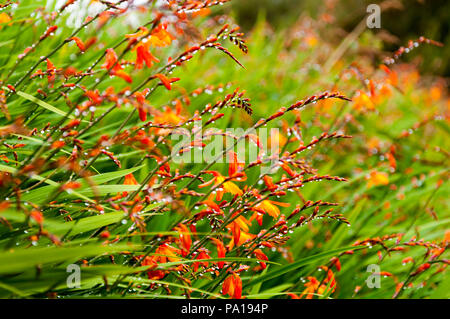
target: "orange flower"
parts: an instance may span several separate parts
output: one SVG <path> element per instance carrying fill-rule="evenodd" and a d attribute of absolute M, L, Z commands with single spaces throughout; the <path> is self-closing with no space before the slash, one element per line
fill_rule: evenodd
<path fill-rule="evenodd" d="M 228 175 L 234 179 L 232 180 L 241 181 L 245 181 L 247 178 L 246 174 L 242 171 L 241 171 L 244 167 L 245 163 L 241 162 L 238 161 L 237 155 L 235 152 L 231 151 L 228 153 L 229 157 L 229 164 Z"/>
<path fill-rule="evenodd" d="M 216 204 L 213 200 L 214 195 L 212 193 L 206 200 L 198 203 L 200 205 L 205 205 L 212 209 L 215 212 L 220 213 L 221 211 L 220 206 Z"/>
<path fill-rule="evenodd" d="M 204 248 L 199 248 L 198 250 L 199 252 L 196 258 L 197 259 L 210 259 L 210 257 L 207 250 Z M 200 261 L 202 262 L 193 262 L 194 272 L 198 272 L 197 271 L 200 265 L 204 267 L 208 267 L 208 262 L 204 261 Z"/>
<path fill-rule="evenodd" d="M 222 292 L 223 296 L 228 294 L 231 298 L 236 299 L 241 299 L 242 297 L 242 281 L 238 274 L 237 274 L 233 272 L 233 273 L 224 280 L 222 288 Z"/>
<path fill-rule="evenodd" d="M 162 112 L 156 115 L 155 116 L 153 121 L 157 124 L 172 124 L 177 125 L 183 122 L 184 118 L 181 114 L 182 109 L 178 105 L 175 111 L 171 108 L 167 106 L 164 108 L 164 112 Z"/>
<path fill-rule="evenodd" d="M 339 271 L 341 270 L 341 264 L 339 258 L 335 257 L 333 257 L 332 259 L 331 257 L 330 263 L 331 261 L 331 266 L 335 266 L 336 270 Z"/>
<path fill-rule="evenodd" d="M 447 230 L 445 233 L 443 243 L 445 244 L 450 242 L 450 230 Z"/>
<path fill-rule="evenodd" d="M 233 222 L 230 227 L 233 235 L 233 242 L 235 243 L 239 243 L 240 238 L 241 234 L 241 229 L 238 223 L 237 222 Z"/>
<path fill-rule="evenodd" d="M 181 252 L 183 257 L 187 256 L 189 252 L 192 242 L 192 241 L 189 230 L 184 224 L 179 224 L 179 226 L 175 228 L 179 233 L 179 239 L 180 245 L 182 249 Z"/>
<path fill-rule="evenodd" d="M 361 111 L 368 110 L 374 110 L 375 106 L 373 102 L 369 96 L 364 92 L 360 90 L 358 90 L 353 99 L 354 103 L 353 107 L 357 110 L 363 110 Z"/>
<path fill-rule="evenodd" d="M 203 16 L 206 16 L 210 14 L 211 10 L 208 8 L 201 8 L 203 9 L 199 9 L 193 12 L 192 11 L 192 16 L 194 17 L 201 16 L 199 17 Z"/>
<path fill-rule="evenodd" d="M 146 89 L 142 92 L 136 92 L 132 95 L 136 98 L 136 102 L 135 105 L 138 109 L 139 113 L 139 117 L 141 121 L 146 121 L 147 117 L 147 108 L 148 108 L 146 99 L 145 98 L 149 91 L 149 89 Z"/>
<path fill-rule="evenodd" d="M 42 224 L 44 220 L 43 214 L 40 211 L 34 210 L 30 213 L 30 217 L 35 220 L 38 224 L 42 225 Z"/>
<path fill-rule="evenodd" d="M 254 210 L 258 212 L 266 213 L 268 214 L 275 219 L 279 216 L 280 212 L 279 208 L 277 206 L 285 207 L 289 207 L 291 205 L 288 203 L 286 203 L 269 200 L 263 200 L 252 208 Z"/>
<path fill-rule="evenodd" d="M 175 254 L 181 254 L 180 250 L 173 247 L 165 243 L 165 244 L 160 245 L 155 251 L 155 253 L 156 261 L 162 263 L 179 261 L 181 259 Z"/>
<path fill-rule="evenodd" d="M 327 276 L 323 281 L 322 284 L 316 278 L 311 276 L 307 277 L 308 282 L 303 285 L 307 288 L 303 292 L 299 297 L 301 298 L 306 295 L 306 299 L 312 299 L 315 293 L 322 295 L 326 294 L 329 291 L 334 292 L 336 288 L 336 283 L 333 272 L 328 269 Z M 323 266 L 323 270 L 328 268 Z"/>
<path fill-rule="evenodd" d="M 0 24 L 2 24 L 7 23 L 11 21 L 11 17 L 7 14 L 3 12 L 4 13 L 0 13 Z M 3 26 L 0 26 L 0 30 L 2 27 Z"/>
<path fill-rule="evenodd" d="M 141 26 L 138 32 L 131 34 L 126 34 L 125 37 L 129 39 L 130 39 L 131 42 L 137 41 L 137 40 L 146 36 L 148 32 L 148 29 L 145 27 Z"/>
<path fill-rule="evenodd" d="M 277 148 L 276 151 L 279 151 L 281 147 L 282 147 L 286 144 L 287 140 L 287 139 L 284 135 L 280 134 L 279 130 L 274 130 L 276 131 L 271 132 L 270 136 L 268 140 L 268 148 L 274 150 L 276 145 Z"/>
<path fill-rule="evenodd" d="M 149 266 L 149 270 L 147 272 L 148 278 L 152 280 L 158 280 L 162 279 L 166 275 L 166 271 L 160 270 L 152 270 L 157 267 L 159 263 L 173 262 L 179 260 L 179 258 L 176 254 L 181 252 L 179 250 L 171 246 L 166 243 L 164 243 L 157 248 L 155 252 L 154 256 L 149 256 L 145 257 L 141 264 L 144 266 Z M 139 259 L 143 256 L 138 256 Z"/>
<path fill-rule="evenodd" d="M 387 82 L 392 85 L 397 87 L 398 81 L 397 73 L 388 68 L 386 65 L 382 64 L 381 63 L 380 68 L 388 75 L 388 79 Z"/>
<path fill-rule="evenodd" d="M 75 41 L 76 45 L 77 45 L 81 52 L 84 52 L 86 49 L 84 44 L 80 38 L 76 37 L 74 37 L 70 38 L 71 41 Z"/>
<path fill-rule="evenodd" d="M 77 189 L 81 187 L 81 183 L 74 181 L 70 181 L 72 182 L 68 182 L 64 185 L 62 187 L 63 190 L 76 189 Z"/>
<path fill-rule="evenodd" d="M 372 171 L 367 179 L 368 179 L 368 182 L 367 187 L 370 188 L 376 186 L 384 185 L 388 185 L 389 183 L 389 178 L 387 173 L 383 172 Z"/>
<path fill-rule="evenodd" d="M 159 47 L 164 47 L 170 45 L 175 38 L 167 31 L 167 24 L 160 24 L 149 34 L 148 28 L 144 27 L 140 27 L 138 32 L 132 34 L 128 34 L 124 36 L 129 39 L 130 39 L 130 43 L 140 40 L 137 46 L 144 46 L 148 50 L 150 46 Z"/>
<path fill-rule="evenodd" d="M 215 238 L 211 238 L 212 241 L 216 244 L 217 248 L 218 258 L 225 258 L 226 256 L 226 250 L 224 244 L 219 240 Z M 224 262 L 218 262 L 217 265 L 219 269 L 222 269 L 224 265 Z"/>
<path fill-rule="evenodd" d="M 137 54 L 136 62 L 136 66 L 135 64 L 136 69 L 142 69 L 144 61 L 149 68 L 153 65 L 153 61 L 154 62 L 158 63 L 160 61 L 155 57 L 153 56 L 149 50 L 142 45 L 139 45 L 136 50 L 136 56 Z"/>
<path fill-rule="evenodd" d="M 411 257 L 407 257 L 402 260 L 402 264 L 406 264 L 410 262 L 414 262 L 414 259 Z"/>
<path fill-rule="evenodd" d="M 214 188 L 218 185 L 222 184 L 222 186 L 216 189 L 216 201 L 221 201 L 225 193 L 229 193 L 233 195 L 237 195 L 240 196 L 244 193 L 243 192 L 237 185 L 230 181 L 228 181 L 224 182 L 226 178 L 219 173 L 217 172 L 211 171 L 210 173 L 214 175 L 214 177 L 209 181 L 202 184 L 197 187 L 201 188 L 206 187 L 214 183 Z"/>
<path fill-rule="evenodd" d="M 263 179 L 266 186 L 270 191 L 272 191 L 276 189 L 277 189 L 277 187 L 273 182 L 273 181 L 272 177 L 268 176 L 269 175 L 264 175 Z"/>
<path fill-rule="evenodd" d="M 137 180 L 135 179 L 134 175 L 130 173 L 131 174 L 127 174 L 124 179 L 124 185 L 137 185 L 139 184 Z M 116 194 L 118 195 L 117 196 L 112 198 L 112 200 L 116 200 L 127 196 L 129 192 L 125 191 L 121 193 Z M 136 199 L 140 199 L 140 195 L 136 196 Z"/>
<path fill-rule="evenodd" d="M 121 65 L 118 61 L 118 59 L 117 55 L 113 49 L 111 48 L 106 49 L 105 63 L 100 67 L 107 70 L 110 70 L 110 75 L 118 76 L 119 77 L 123 79 L 128 83 L 132 83 L 132 79 L 123 69 Z"/>
<path fill-rule="evenodd" d="M 124 185 L 137 185 L 139 184 L 132 173 L 126 175 L 124 181 Z"/>
<path fill-rule="evenodd" d="M 226 226 L 226 228 L 232 232 L 232 239 L 228 245 L 228 249 L 231 250 L 234 246 L 235 245 L 240 246 L 249 241 L 254 239 L 257 236 L 250 233 L 248 233 L 249 229 L 248 224 L 249 226 L 250 222 L 242 216 L 237 217 L 233 222 Z"/>
<path fill-rule="evenodd" d="M 48 83 L 51 89 L 52 87 L 53 89 L 55 78 L 56 80 L 56 69 L 53 64 L 49 59 L 46 59 L 47 65 L 47 73 Z"/>
<path fill-rule="evenodd" d="M 423 272 L 429 268 L 430 268 L 431 264 L 429 263 L 425 263 L 421 265 L 420 265 L 415 272 L 412 273 L 411 276 L 415 276 L 418 275 Z"/>
<path fill-rule="evenodd" d="M 152 45 L 158 47 L 163 47 L 167 46 L 171 44 L 172 40 L 175 40 L 175 36 L 174 38 L 167 30 L 167 25 L 165 24 L 160 24 L 153 30 L 151 35 L 146 43 L 149 43 L 146 45 Z"/>
<path fill-rule="evenodd" d="M 304 285 L 306 288 L 303 292 L 299 297 L 301 298 L 306 295 L 306 299 L 312 299 L 313 297 L 313 295 L 318 288 L 320 283 L 315 277 L 309 276 L 307 277 L 308 281 Z"/>
<path fill-rule="evenodd" d="M 106 69 L 110 69 L 118 62 L 118 58 L 115 52 L 112 48 L 108 48 L 106 51 L 105 62 L 101 67 L 101 68 Z"/>
<path fill-rule="evenodd" d="M 209 171 L 206 173 L 212 174 L 213 178 L 209 181 L 199 185 L 199 189 L 200 188 L 206 187 L 214 183 L 214 187 L 221 185 L 220 187 L 216 188 L 216 201 L 221 201 L 224 193 L 229 193 L 235 196 L 235 195 L 242 196 L 243 192 L 233 181 L 245 181 L 247 177 L 245 173 L 239 171 L 244 165 L 244 163 L 238 162 L 237 155 L 233 152 L 229 152 L 230 160 L 228 172 L 230 178 L 226 178 L 218 172 L 214 171 Z"/>
<path fill-rule="evenodd" d="M 152 77 L 154 78 L 158 78 L 165 87 L 169 90 L 171 90 L 171 83 L 181 80 L 178 78 L 170 78 L 170 79 L 165 76 L 166 75 L 161 74 L 157 74 Z"/>
<path fill-rule="evenodd" d="M 58 140 L 54 142 L 53 142 L 51 146 L 52 149 L 56 149 L 61 148 L 65 146 L 65 142 L 63 141 Z"/>
<path fill-rule="evenodd" d="M 119 77 L 126 81 L 126 82 L 130 83 L 134 82 L 133 81 L 131 77 L 131 76 L 121 69 L 115 69 L 115 68 L 109 73 L 112 75 L 118 76 Z"/>
<path fill-rule="evenodd" d="M 268 261 L 268 257 L 263 253 L 261 249 L 255 249 L 253 253 L 254 253 L 257 258 L 261 260 Z M 266 267 L 266 263 L 264 262 L 260 262 L 261 265 L 264 270 Z"/>

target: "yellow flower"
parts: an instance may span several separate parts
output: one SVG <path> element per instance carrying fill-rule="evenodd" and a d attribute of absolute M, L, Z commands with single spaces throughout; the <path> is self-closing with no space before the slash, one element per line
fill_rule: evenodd
<path fill-rule="evenodd" d="M 237 195 L 242 196 L 243 192 L 237 185 L 230 181 L 227 181 L 217 188 L 216 191 L 217 192 L 216 199 L 218 201 L 222 200 L 224 192 L 225 193 L 229 193 L 233 195 Z M 206 187 L 214 183 L 214 187 L 221 184 L 225 179 L 225 177 L 216 172 L 214 172 L 214 177 L 209 181 L 198 186 L 200 188 Z"/>

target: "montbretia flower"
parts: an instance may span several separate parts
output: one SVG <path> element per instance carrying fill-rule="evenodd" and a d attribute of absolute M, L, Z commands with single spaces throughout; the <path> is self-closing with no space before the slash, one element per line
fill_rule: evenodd
<path fill-rule="evenodd" d="M 177 125 L 181 123 L 185 120 L 185 118 L 182 114 L 182 110 L 181 105 L 177 105 L 177 106 L 174 111 L 174 109 L 168 106 L 164 106 L 163 111 L 155 111 L 156 113 L 154 117 L 153 122 L 156 124 L 164 124 L 164 125 L 168 124 Z M 158 133 L 163 133 L 167 131 L 168 130 L 162 129 L 157 129 Z"/>
<path fill-rule="evenodd" d="M 160 24 L 156 27 L 150 32 L 148 28 L 144 27 L 140 27 L 138 32 L 130 34 L 124 36 L 129 39 L 131 43 L 139 41 L 136 46 L 144 46 L 148 50 L 150 46 L 159 47 L 164 47 L 170 45 L 176 38 L 171 35 L 167 30 L 167 24 L 163 23 L 164 24 Z"/>
<path fill-rule="evenodd" d="M 249 233 L 249 225 L 252 223 L 243 216 L 241 215 L 236 218 L 233 222 L 226 226 L 227 229 L 231 231 L 232 235 L 232 239 L 227 247 L 230 251 L 234 246 L 240 246 L 244 244 L 249 241 L 253 240 L 256 236 L 256 235 Z"/>
<path fill-rule="evenodd" d="M 136 49 L 136 55 L 137 55 L 135 67 L 137 69 L 142 69 L 143 67 L 144 61 L 148 68 L 152 67 L 153 63 L 154 62 L 158 63 L 159 61 L 160 60 L 155 57 L 154 57 L 148 49 L 142 45 L 139 45 Z"/>
<path fill-rule="evenodd" d="M 263 261 L 268 261 L 268 257 L 263 253 L 261 249 L 255 249 L 253 252 L 253 254 L 258 258 L 256 259 L 263 260 L 260 263 L 263 269 L 267 268 L 266 267 L 266 263 Z"/>
<path fill-rule="evenodd" d="M 200 188 L 206 187 L 211 185 L 214 184 L 213 187 L 216 188 L 216 201 L 221 201 L 225 193 L 229 193 L 233 195 L 235 195 L 242 196 L 243 192 L 236 184 L 230 181 L 224 181 L 227 179 L 219 173 L 214 171 L 211 171 L 207 173 L 213 174 L 213 178 L 207 182 L 204 183 L 198 186 Z M 219 187 L 217 186 L 222 185 Z"/>
<path fill-rule="evenodd" d="M 354 106 L 353 106 L 356 110 L 360 110 L 363 111 L 368 110 L 370 111 L 375 110 L 375 105 L 370 96 L 366 94 L 366 93 L 360 90 L 359 89 L 354 97 L 353 96 Z"/>
<path fill-rule="evenodd" d="M 163 74 L 156 74 L 151 78 L 158 78 L 161 82 L 166 88 L 167 90 L 171 90 L 171 83 L 175 82 L 180 80 L 180 78 L 170 78 L 170 79 Z"/>
<path fill-rule="evenodd" d="M 149 266 L 149 270 L 147 270 L 147 274 L 149 279 L 154 280 L 159 280 L 165 277 L 167 271 L 161 270 L 154 270 L 160 263 L 175 262 L 181 259 L 177 256 L 180 254 L 180 250 L 173 247 L 166 243 L 164 243 L 157 248 L 153 256 L 149 256 L 145 257 L 141 264 L 143 266 Z M 139 255 L 138 258 L 142 258 Z M 181 270 L 181 264 L 180 267 Z"/>
<path fill-rule="evenodd" d="M 299 297 L 301 298 L 306 296 L 306 299 L 312 299 L 315 294 L 322 295 L 328 292 L 334 292 L 336 288 L 336 282 L 334 277 L 334 273 L 328 269 L 326 278 L 322 282 L 318 280 L 312 276 L 307 277 L 308 281 L 303 285 L 307 288 L 303 292 Z M 326 271 L 326 267 L 324 267 Z"/>
<path fill-rule="evenodd" d="M 106 51 L 105 59 L 105 63 L 101 66 L 103 69 L 109 70 L 110 75 L 112 75 L 120 77 L 129 83 L 132 83 L 132 78 L 124 71 L 122 66 L 118 60 L 117 54 L 115 52 L 112 48 L 108 48 Z"/>
<path fill-rule="evenodd" d="M 149 91 L 149 89 L 148 88 L 140 92 L 136 92 L 132 95 L 135 97 L 136 101 L 135 105 L 137 108 L 139 113 L 139 117 L 141 121 L 146 121 L 147 117 L 148 109 L 148 104 L 145 98 Z"/>
<path fill-rule="evenodd" d="M 237 155 L 233 152 L 229 152 L 230 160 L 228 172 L 230 176 L 227 178 L 223 176 L 218 172 L 214 171 L 209 171 L 205 172 L 213 175 L 212 179 L 198 186 L 200 188 L 206 187 L 212 184 L 214 184 L 216 195 L 216 201 L 221 201 L 225 193 L 229 193 L 235 196 L 243 196 L 243 191 L 232 181 L 245 181 L 247 177 L 245 173 L 241 171 L 243 167 L 243 163 L 238 162 Z"/>
<path fill-rule="evenodd" d="M 62 190 L 68 190 L 77 189 L 81 187 L 82 186 L 81 183 L 74 181 L 70 181 L 72 182 L 68 182 L 61 187 Z"/>
<path fill-rule="evenodd" d="M 243 172 L 244 166 L 245 163 L 239 161 L 236 153 L 231 151 L 228 153 L 229 157 L 229 165 L 228 174 L 231 179 L 238 181 L 245 181 L 247 178 L 246 174 Z"/>
<path fill-rule="evenodd" d="M 402 260 L 402 264 L 404 265 L 411 262 L 414 262 L 414 259 L 410 256 L 408 257 L 407 257 Z"/>
<path fill-rule="evenodd" d="M 334 257 L 330 260 L 331 264 L 330 266 L 334 266 L 338 272 L 339 271 L 341 270 L 341 264 L 339 258 L 335 257 Z"/>
<path fill-rule="evenodd" d="M 152 45 L 158 47 L 164 47 L 170 45 L 176 38 L 170 34 L 167 30 L 167 24 L 159 24 L 152 32 L 150 36 L 147 41 L 149 45 Z"/>
<path fill-rule="evenodd" d="M 118 62 L 118 58 L 116 53 L 115 52 L 112 48 L 108 48 L 106 51 L 105 59 L 105 63 L 101 66 L 101 68 L 106 69 L 110 69 Z"/>
<path fill-rule="evenodd" d="M 70 38 L 70 40 L 75 42 L 81 52 L 84 52 L 86 49 L 85 45 L 81 39 L 77 37 L 74 37 Z"/>
<path fill-rule="evenodd" d="M 49 59 L 46 59 L 47 67 L 47 76 L 49 87 L 52 88 L 54 87 L 54 82 L 56 78 L 56 69 L 53 64 Z"/>
<path fill-rule="evenodd" d="M 182 224 L 179 224 L 175 229 L 179 234 L 179 246 L 181 246 L 181 252 L 183 257 L 185 257 L 188 255 L 192 242 L 191 235 L 190 237 L 190 232 L 186 225 Z"/>
<path fill-rule="evenodd" d="M 5 24 L 11 21 L 11 17 L 7 14 L 3 12 L 1 13 L 0 14 L 0 29 L 2 28 L 1 24 Z"/>
<path fill-rule="evenodd" d="M 210 255 L 209 257 L 209 252 L 208 250 L 204 248 L 200 248 L 199 250 L 198 248 L 198 253 L 195 259 L 211 259 Z M 199 266 L 208 267 L 209 263 L 206 261 L 202 261 L 200 262 L 194 262 L 193 264 L 194 272 L 197 272 Z"/>
<path fill-rule="evenodd" d="M 225 258 L 226 256 L 226 249 L 223 243 L 223 242 L 218 239 L 214 238 L 211 238 L 212 241 L 216 244 L 217 250 L 218 258 Z M 219 269 L 222 269 L 225 263 L 226 262 L 218 262 L 217 265 Z"/>
<path fill-rule="evenodd" d="M 388 174 L 384 172 L 372 171 L 367 179 L 368 180 L 367 187 L 370 188 L 376 186 L 388 185 L 389 183 L 389 178 Z"/>
<path fill-rule="evenodd" d="M 142 39 L 149 35 L 149 31 L 148 28 L 141 26 L 140 28 L 139 26 L 139 31 L 135 33 L 131 34 L 126 34 L 125 37 L 128 38 L 130 43 L 136 42 L 137 40 Z"/>
<path fill-rule="evenodd" d="M 423 272 L 432 266 L 431 265 L 430 263 L 425 263 L 421 265 L 409 276 L 416 276 Z"/>
<path fill-rule="evenodd" d="M 279 216 L 280 212 L 279 208 L 277 206 L 285 207 L 289 207 L 291 205 L 288 203 L 286 203 L 269 200 L 264 200 L 254 206 L 253 209 L 254 210 L 258 212 L 262 212 L 266 213 L 275 219 Z"/>
<path fill-rule="evenodd" d="M 37 210 L 33 210 L 30 214 L 30 217 L 34 220 L 39 224 L 42 225 L 44 220 L 43 213 Z"/>
<path fill-rule="evenodd" d="M 41 41 L 47 38 L 55 32 L 58 28 L 57 26 L 51 26 L 47 28 L 43 35 L 41 35 L 40 39 Z"/>

